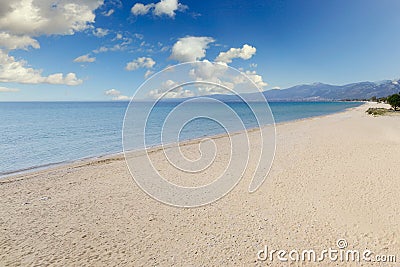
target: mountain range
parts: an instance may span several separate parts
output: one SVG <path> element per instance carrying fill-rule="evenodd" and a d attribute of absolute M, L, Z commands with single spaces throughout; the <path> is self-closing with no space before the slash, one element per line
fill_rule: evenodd
<path fill-rule="evenodd" d="M 400 92 L 400 80 L 384 80 L 386 81 L 374 82 L 362 82 L 343 85 L 332 85 L 321 83 L 315 83 L 307 85 L 300 85 L 280 90 L 275 89 L 266 91 L 264 91 L 264 95 L 268 100 L 279 101 L 291 101 L 289 100 L 305 101 L 340 100 L 370 99 L 374 96 L 378 98 L 385 97 Z"/>
<path fill-rule="evenodd" d="M 349 100 L 358 100 L 369 99 L 375 96 L 378 98 L 385 97 L 400 92 L 400 80 L 385 80 L 378 82 L 361 82 L 342 85 L 333 85 L 321 83 L 306 84 L 294 86 L 286 89 L 274 89 L 262 92 L 268 101 L 326 101 Z M 210 97 L 223 101 L 239 101 L 238 97 L 234 95 L 211 95 Z M 246 95 L 246 100 L 251 101 L 257 101 L 260 95 L 256 93 L 251 93 Z"/>

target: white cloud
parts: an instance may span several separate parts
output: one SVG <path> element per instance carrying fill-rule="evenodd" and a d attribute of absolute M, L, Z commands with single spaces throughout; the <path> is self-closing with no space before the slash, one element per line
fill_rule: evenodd
<path fill-rule="evenodd" d="M 95 36 L 100 38 L 106 36 L 108 33 L 109 35 L 109 30 L 107 29 L 100 28 L 96 28 L 93 32 L 93 33 Z"/>
<path fill-rule="evenodd" d="M 218 94 L 231 94 L 255 92 L 255 88 L 253 83 L 260 89 L 268 85 L 263 80 L 262 76 L 255 71 L 245 71 L 244 75 L 232 70 L 226 63 L 213 63 L 207 60 L 204 60 L 199 63 L 190 64 L 191 68 L 189 70 L 189 80 L 198 82 L 194 84 L 182 87 L 176 82 L 169 80 L 162 83 L 161 86 L 150 91 L 147 96 L 153 98 L 157 98 L 161 97 L 166 98 L 180 98 Z M 169 71 L 173 71 L 175 67 L 172 67 Z M 168 91 L 175 87 L 177 87 L 172 91 Z"/>
<path fill-rule="evenodd" d="M 115 89 L 112 89 L 105 91 L 106 96 L 107 95 L 116 96 L 121 94 L 121 92 Z"/>
<path fill-rule="evenodd" d="M 230 92 L 226 88 L 234 90 L 238 92 L 244 90 L 245 93 L 250 88 L 241 88 L 237 85 L 242 85 L 241 87 L 250 85 L 247 79 L 242 75 L 232 76 L 232 72 L 226 72 L 229 70 L 229 66 L 225 63 L 220 62 L 218 63 L 212 63 L 206 60 L 202 60 L 202 64 L 195 65 L 195 68 L 191 69 L 189 74 L 196 81 L 204 81 L 219 84 L 225 87 L 225 88 L 216 86 L 208 85 L 204 85 L 199 88 L 199 94 L 202 95 L 219 93 L 220 94 L 226 94 Z M 262 89 L 269 84 L 264 82 L 262 76 L 255 71 L 245 71 L 244 73 L 251 81 L 255 83 L 258 88 Z"/>
<path fill-rule="evenodd" d="M 0 85 L 0 92 L 16 92 L 20 91 L 20 90 L 16 88 L 12 88 L 2 87 Z"/>
<path fill-rule="evenodd" d="M 197 89 L 197 95 L 223 94 L 227 94 L 231 92 L 225 88 L 233 90 L 235 86 L 234 82 L 229 79 L 232 77 L 225 77 L 226 72 L 229 68 L 227 64 L 223 63 L 212 63 L 207 60 L 203 60 L 201 64 L 196 64 L 194 68 L 190 70 L 189 75 L 196 81 L 201 81 L 214 83 L 222 86 L 220 86 L 209 84 L 198 84 Z"/>
<path fill-rule="evenodd" d="M 186 6 L 179 3 L 178 4 L 178 0 L 161 0 L 161 1 L 155 4 L 154 13 L 155 15 L 160 16 L 164 15 L 164 14 L 170 17 L 174 17 L 175 15 L 175 11 L 183 11 L 188 8 Z"/>
<path fill-rule="evenodd" d="M 149 4 L 145 5 L 141 3 L 136 3 L 131 9 L 132 14 L 136 15 L 143 15 L 147 14 L 150 10 L 150 9 L 154 7 L 154 4 Z"/>
<path fill-rule="evenodd" d="M 187 7 L 187 6 L 182 4 L 177 1 L 179 0 L 161 0 L 160 2 L 147 4 L 145 5 L 141 3 L 136 3 L 131 9 L 132 14 L 137 15 L 135 16 L 141 15 L 145 15 L 150 12 L 157 16 L 161 16 L 165 15 L 174 18 L 176 13 L 174 12 L 178 11 L 182 11 L 181 12 L 188 8 Z"/>
<path fill-rule="evenodd" d="M 263 89 L 263 87 L 268 86 L 268 84 L 264 81 L 262 76 L 256 73 L 256 71 L 245 71 L 245 73 L 248 77 L 248 78 L 254 82 L 254 83 L 258 88 Z"/>
<path fill-rule="evenodd" d="M 101 47 L 92 51 L 92 52 L 97 54 L 98 53 L 103 53 L 109 51 L 109 48 L 104 46 L 101 46 Z"/>
<path fill-rule="evenodd" d="M 133 39 L 128 37 L 124 37 L 121 33 L 117 33 L 116 35 L 111 41 L 118 41 L 120 42 L 111 46 L 102 46 L 92 51 L 92 52 L 96 54 L 98 53 L 102 53 L 110 51 L 122 51 L 128 49 L 129 49 L 130 46 L 129 46 L 133 41 Z"/>
<path fill-rule="evenodd" d="M 47 76 L 41 76 L 41 70 L 37 70 L 26 66 L 28 62 L 21 60 L 23 61 L 16 61 L 14 57 L 10 56 L 2 51 L 0 49 L 0 82 L 11 82 L 32 84 L 45 83 L 54 84 L 77 85 L 82 83 L 82 80 L 78 79 L 77 78 L 75 73 L 69 73 L 66 75 L 61 74 L 63 73 L 58 73 Z"/>
<path fill-rule="evenodd" d="M 27 50 L 28 47 L 32 47 L 36 49 L 40 48 L 38 41 L 26 35 L 13 35 L 9 33 L 4 32 L 0 32 L 0 47 L 11 50 L 18 49 L 23 49 Z"/>
<path fill-rule="evenodd" d="M 123 44 L 116 44 L 110 47 L 102 46 L 99 48 L 92 51 L 92 52 L 96 54 L 101 53 L 107 52 L 110 51 L 122 51 L 126 49 L 128 49 L 127 48 L 126 44 L 122 43 Z"/>
<path fill-rule="evenodd" d="M 144 79 L 145 77 L 146 79 L 154 73 L 154 71 L 148 70 L 147 70 L 144 75 Z"/>
<path fill-rule="evenodd" d="M 112 96 L 112 100 L 128 100 L 131 99 L 127 96 L 121 94 L 121 92 L 115 89 L 111 89 L 106 91 L 105 90 L 105 95 Z"/>
<path fill-rule="evenodd" d="M 258 64 L 256 63 L 251 63 L 249 66 L 252 68 L 257 68 Z"/>
<path fill-rule="evenodd" d="M 92 27 L 95 20 L 95 15 L 94 11 L 103 4 L 103 0 L 65 0 L 61 1 L 47 0 L 16 0 L 12 1 L 2 1 L 0 5 L 0 46 L 6 49 L 0 51 L 0 82 L 33 83 L 31 84 L 42 83 L 77 85 L 83 82 L 79 78 L 78 80 L 74 72 L 66 74 L 58 73 L 47 76 L 42 76 L 42 70 L 38 70 L 27 66 L 27 62 L 23 60 L 18 61 L 13 57 L 8 55 L 8 50 L 21 49 L 26 49 L 29 47 L 40 48 L 39 42 L 32 38 L 42 35 L 71 35 L 75 33 Z"/>
<path fill-rule="evenodd" d="M 189 36 L 181 38 L 173 45 L 172 49 L 172 53 L 170 58 L 176 60 L 180 62 L 189 62 L 199 60 L 205 57 L 206 51 L 209 44 L 215 41 L 212 37 L 199 37 Z"/>
<path fill-rule="evenodd" d="M 153 67 L 156 63 L 152 58 L 146 57 L 141 57 L 129 62 L 128 62 L 125 68 L 126 70 L 131 71 L 136 70 L 139 68 L 145 68 L 149 69 Z"/>
<path fill-rule="evenodd" d="M 91 63 L 95 61 L 96 59 L 95 57 L 91 57 L 87 54 L 85 55 L 83 55 L 78 57 L 73 60 L 73 62 L 82 62 L 82 63 L 84 62 Z"/>
<path fill-rule="evenodd" d="M 161 90 L 151 90 L 148 96 L 152 98 L 157 99 L 161 97 L 164 98 L 184 98 L 196 96 L 194 95 L 196 94 L 192 91 L 187 89 L 185 90 L 180 87 L 171 92 L 166 93 Z"/>
<path fill-rule="evenodd" d="M 112 101 L 113 100 L 119 100 L 123 101 L 126 100 L 130 100 L 130 97 L 123 95 L 118 95 L 120 96 L 113 97 Z"/>
<path fill-rule="evenodd" d="M 47 77 L 45 77 L 44 81 L 45 83 L 56 84 L 74 85 L 78 85 L 82 83 L 82 80 L 78 80 L 75 73 L 69 73 L 66 75 L 65 76 L 61 73 L 57 73 L 55 74 L 50 75 Z"/>
<path fill-rule="evenodd" d="M 91 23 L 94 23 L 95 19 L 94 10 L 98 8 L 104 2 L 97 0 L 71 0 L 65 1 L 43 0 L 39 1 L 31 0 L 15 0 L 3 5 L 1 9 L 9 11 L 0 13 L 0 29 L 7 32 L 11 32 L 17 35 L 22 35 L 37 36 L 43 34 L 63 34 L 61 35 L 71 34 L 89 28 Z"/>
<path fill-rule="evenodd" d="M 178 83 L 172 80 L 166 80 L 166 81 L 162 83 L 160 88 L 152 90 L 148 93 L 148 97 L 156 99 L 161 98 L 159 97 L 166 98 L 182 98 L 191 97 L 195 96 L 195 94 L 192 90 L 186 89 L 181 88 L 183 87 L 178 87 Z"/>
<path fill-rule="evenodd" d="M 190 76 L 197 81 L 209 81 L 213 82 L 218 83 L 220 82 L 220 78 L 224 76 L 225 73 L 228 68 L 227 64 L 221 64 L 213 63 L 207 60 L 203 60 L 201 64 L 196 64 L 194 68 L 190 70 Z"/>
<path fill-rule="evenodd" d="M 102 14 L 107 17 L 111 16 L 115 11 L 114 9 L 111 9 L 107 12 L 103 12 Z"/>
<path fill-rule="evenodd" d="M 272 89 L 280 90 L 282 88 L 278 86 L 274 86 L 276 87 L 272 87 Z"/>
<path fill-rule="evenodd" d="M 134 37 L 140 40 L 141 40 L 145 37 L 144 36 L 143 34 L 136 33 L 135 32 Z"/>
<path fill-rule="evenodd" d="M 393 83 L 391 84 L 398 85 L 399 83 L 399 82 L 395 80 L 391 82 Z"/>
<path fill-rule="evenodd" d="M 171 48 L 169 46 L 165 46 L 161 48 L 160 51 L 161 52 L 165 52 L 169 50 Z"/>
<path fill-rule="evenodd" d="M 240 58 L 246 60 L 251 58 L 256 52 L 256 48 L 246 44 L 241 48 L 231 48 L 226 52 L 221 52 L 214 61 L 218 62 L 231 63 L 233 58 Z"/>

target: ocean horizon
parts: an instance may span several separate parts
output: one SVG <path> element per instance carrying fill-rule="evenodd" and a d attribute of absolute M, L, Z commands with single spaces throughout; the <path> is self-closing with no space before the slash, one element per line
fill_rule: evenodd
<path fill-rule="evenodd" d="M 58 164 L 68 163 L 79 160 L 123 152 L 122 141 L 122 129 L 125 112 L 129 102 L 110 101 L 90 102 L 86 101 L 56 102 L 39 102 L 0 102 L 2 138 L 0 142 L 2 153 L 0 157 L 0 177 L 47 167 Z M 274 117 L 275 123 L 290 121 L 335 113 L 359 106 L 363 102 L 268 102 Z M 181 141 L 216 135 L 224 133 L 225 129 L 216 123 L 208 120 L 195 120 L 182 129 L 176 141 Z M 146 146 L 156 146 L 161 144 L 160 128 L 167 115 L 180 102 L 165 102 L 155 108 L 153 118 L 146 129 Z M 238 114 L 246 129 L 260 127 L 252 114 L 244 103 L 236 102 L 227 103 Z M 194 103 L 193 108 L 201 111 L 205 103 Z M 209 103 L 207 109 L 211 109 L 218 113 L 218 109 Z M 143 144 L 143 140 L 138 140 L 136 148 L 140 149 Z M 259 108 L 265 108 L 265 104 L 260 103 Z M 170 138 L 175 138 L 172 132 Z M 228 117 L 227 124 L 231 123 Z"/>

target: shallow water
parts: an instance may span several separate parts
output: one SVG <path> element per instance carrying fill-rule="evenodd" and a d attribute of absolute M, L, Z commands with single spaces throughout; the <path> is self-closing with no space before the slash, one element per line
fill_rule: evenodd
<path fill-rule="evenodd" d="M 128 102 L 0 102 L 0 127 L 1 131 L 0 148 L 0 176 L 20 170 L 56 163 L 71 161 L 83 158 L 115 153 L 122 151 L 122 128 L 125 111 L 128 106 Z M 348 102 L 271 102 L 270 106 L 276 123 L 281 122 L 329 114 L 341 111 L 349 108 L 358 106 L 362 103 Z M 199 137 L 223 133 L 227 130 L 214 121 L 203 118 L 198 118 L 183 126 L 179 134 L 171 132 L 169 136 L 170 141 L 193 139 Z M 146 127 L 146 145 L 159 145 L 161 141 L 160 129 L 168 114 L 178 103 L 166 103 L 159 104 L 152 112 Z M 258 127 L 257 121 L 245 103 L 228 103 L 229 107 L 237 113 L 246 128 Z M 205 108 L 215 114 L 223 114 L 217 105 L 200 103 L 193 103 L 191 111 L 201 113 Z M 230 116 L 225 116 L 224 122 L 229 130 L 241 129 Z M 265 109 L 265 105 L 261 103 L 251 105 L 256 109 Z M 138 140 L 137 147 L 143 146 L 143 140 Z M 271 123 L 273 121 L 267 119 L 259 124 Z"/>

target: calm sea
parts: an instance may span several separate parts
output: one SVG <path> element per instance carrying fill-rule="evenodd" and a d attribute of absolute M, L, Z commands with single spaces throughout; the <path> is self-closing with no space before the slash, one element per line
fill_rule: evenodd
<path fill-rule="evenodd" d="M 124 116 L 128 103 L 124 102 L 0 102 L 0 127 L 1 131 L 0 148 L 0 176 L 23 170 L 46 166 L 57 163 L 73 161 L 79 159 L 121 152 L 122 148 L 121 134 Z M 281 122 L 334 113 L 358 106 L 362 103 L 346 102 L 271 102 L 270 106 L 276 122 Z M 179 140 L 185 140 L 208 135 L 223 133 L 224 129 L 216 123 L 206 119 L 197 119 L 183 128 L 179 136 Z M 165 117 L 177 104 L 173 103 L 163 103 L 153 111 L 151 120 L 146 129 L 146 142 L 150 145 L 156 145 L 160 143 L 160 135 L 159 130 Z M 256 127 L 257 123 L 244 103 L 229 103 L 230 107 L 238 113 L 246 128 Z M 193 109 L 203 109 L 205 104 L 195 102 Z M 214 106 L 210 105 L 206 108 L 212 110 Z M 140 145 L 142 141 L 138 139 L 138 148 Z M 259 108 L 266 108 L 261 104 Z"/>

